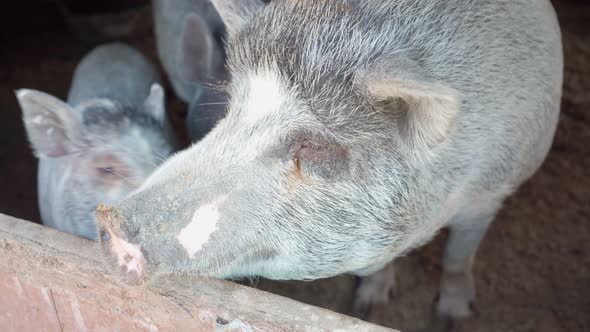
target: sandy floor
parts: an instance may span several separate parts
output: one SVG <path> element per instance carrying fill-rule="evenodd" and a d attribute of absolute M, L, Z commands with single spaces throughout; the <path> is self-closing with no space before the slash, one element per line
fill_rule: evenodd
<path fill-rule="evenodd" d="M 539 172 L 508 201 L 482 244 L 475 268 L 478 291 L 478 315 L 457 325 L 455 331 L 483 332 L 488 331 L 590 331 L 590 149 L 590 118 L 588 110 L 590 106 L 590 4 L 585 1 L 555 1 L 563 28 L 566 65 L 564 95 L 559 129 L 550 156 Z M 5 28 L 0 33 L 0 107 L 3 119 L 0 124 L 0 212 L 31 220 L 39 220 L 36 204 L 36 163 L 27 144 L 13 90 L 22 87 L 39 89 L 63 98 L 67 91 L 76 62 L 93 46 L 77 41 L 60 20 L 59 13 L 51 8 L 50 3 L 40 2 L 22 3 L 12 11 L 4 10 L 0 13 Z M 398 261 L 398 296 L 388 306 L 374 308 L 370 320 L 376 323 L 404 330 L 419 327 L 427 317 L 440 275 L 440 256 L 444 233 L 435 242 Z M 347 313 L 355 281 L 352 277 L 339 277 L 310 283 L 253 281 L 254 286 L 305 302 Z M 151 32 L 143 30 L 130 39 L 155 60 Z M 183 128 L 183 104 L 170 98 L 168 107 L 177 126 Z"/>

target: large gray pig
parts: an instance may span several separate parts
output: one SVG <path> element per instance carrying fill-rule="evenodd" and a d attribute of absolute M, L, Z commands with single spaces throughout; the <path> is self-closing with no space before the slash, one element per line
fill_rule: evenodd
<path fill-rule="evenodd" d="M 202 276 L 228 278 L 257 275 L 273 279 L 317 279 L 345 273 L 367 276 L 359 289 L 360 302 L 380 298 L 393 283 L 392 275 L 383 288 L 371 287 L 393 271 L 387 263 L 430 240 L 443 226 L 451 229 L 444 255 L 444 271 L 434 312 L 437 317 L 454 318 L 468 317 L 475 292 L 471 270 L 477 247 L 504 200 L 538 169 L 550 149 L 558 119 L 563 69 L 561 38 L 555 12 L 548 0 L 401 0 L 397 1 L 365 0 L 322 1 L 278 0 L 265 4 L 258 0 L 214 0 L 215 5 L 226 24 L 229 35 L 227 50 L 231 81 L 228 87 L 230 98 L 227 117 L 201 141 L 165 162 L 135 193 L 116 206 L 98 209 L 100 241 L 108 261 L 127 282 L 138 283 L 162 273 L 191 273 Z"/>
<path fill-rule="evenodd" d="M 159 76 L 155 68 L 139 51 L 126 45 L 115 43 L 97 47 L 84 57 L 75 72 L 67 103 L 40 91 L 21 89 L 16 92 L 23 112 L 23 119 L 33 151 L 39 159 L 38 180 L 38 199 L 43 224 L 86 238 L 97 239 L 95 211 L 98 203 L 106 201 L 114 204 L 138 187 L 174 149 L 175 140 L 166 119 L 163 90 L 159 83 Z"/>
<path fill-rule="evenodd" d="M 224 115 L 228 97 L 217 86 L 219 82 L 226 79 L 225 57 L 221 44 L 221 40 L 224 33 L 223 23 L 217 12 L 209 0 L 153 0 L 153 12 L 157 50 L 160 59 L 177 96 L 188 104 L 188 111 L 186 123 L 189 137 L 193 141 L 197 141 L 209 132 Z"/>

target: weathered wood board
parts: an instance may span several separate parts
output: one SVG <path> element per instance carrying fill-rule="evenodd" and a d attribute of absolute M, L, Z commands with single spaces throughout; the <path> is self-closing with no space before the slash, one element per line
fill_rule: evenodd
<path fill-rule="evenodd" d="M 163 277 L 149 286 L 128 287 L 109 275 L 102 265 L 96 243 L 22 220 L 0 214 L 0 331 L 239 331 L 393 331 L 366 322 L 255 289 L 225 281 L 174 276 Z"/>

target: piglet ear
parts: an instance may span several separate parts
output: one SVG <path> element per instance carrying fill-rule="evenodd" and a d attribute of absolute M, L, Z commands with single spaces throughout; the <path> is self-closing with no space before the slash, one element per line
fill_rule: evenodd
<path fill-rule="evenodd" d="M 215 61 L 223 61 L 223 56 L 221 51 L 214 38 L 214 37 L 205 20 L 199 16 L 194 14 L 188 14 L 186 17 L 182 37 L 181 70 L 182 78 L 190 82 L 201 83 L 208 81 L 216 64 Z"/>
<path fill-rule="evenodd" d="M 400 141 L 409 151 L 418 152 L 428 150 L 446 140 L 454 124 L 456 117 L 460 110 L 461 101 L 458 92 L 444 83 L 434 79 L 416 62 L 401 56 L 395 56 L 378 60 L 368 68 L 357 73 L 355 78 L 358 85 L 369 97 L 373 101 L 375 108 L 393 114 L 401 136 Z"/>
<path fill-rule="evenodd" d="M 39 91 L 26 89 L 20 89 L 15 92 L 23 113 L 23 119 L 29 140 L 31 143 L 34 154 L 38 157 L 60 157 L 75 151 L 77 143 L 79 144 L 80 122 L 76 112 L 67 104 L 60 100 L 48 94 Z"/>
<path fill-rule="evenodd" d="M 223 20 L 229 35 L 233 35 L 240 31 L 247 22 L 260 10 L 265 6 L 264 1 L 260 0 L 211 0 Z"/>
<path fill-rule="evenodd" d="M 165 107 L 165 98 L 164 91 L 162 87 L 159 83 L 153 83 L 150 89 L 150 93 L 144 103 L 144 110 L 147 114 L 151 116 L 159 123 L 163 125 L 165 121 L 166 114 Z"/>

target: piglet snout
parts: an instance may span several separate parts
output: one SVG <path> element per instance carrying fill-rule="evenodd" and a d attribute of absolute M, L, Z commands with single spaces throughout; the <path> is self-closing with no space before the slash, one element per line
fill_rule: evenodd
<path fill-rule="evenodd" d="M 114 208 L 101 204 L 96 208 L 96 215 L 98 223 L 98 237 L 100 246 L 104 254 L 107 264 L 114 270 L 115 274 L 119 275 L 124 282 L 130 285 L 135 285 L 143 283 L 147 278 L 147 263 L 141 249 L 140 245 L 132 243 L 128 238 L 125 231 L 127 221 L 120 211 Z"/>

